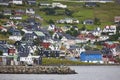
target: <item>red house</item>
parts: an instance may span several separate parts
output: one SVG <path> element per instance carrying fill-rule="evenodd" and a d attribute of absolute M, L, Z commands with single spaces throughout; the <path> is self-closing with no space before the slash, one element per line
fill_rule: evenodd
<path fill-rule="evenodd" d="M 105 42 L 104 45 L 106 48 L 110 48 L 111 49 L 117 47 L 119 43 L 111 42 Z"/>
<path fill-rule="evenodd" d="M 20 9 L 16 10 L 14 12 L 15 15 L 21 15 L 25 14 L 25 11 Z"/>
<path fill-rule="evenodd" d="M 49 48 L 50 44 L 49 42 L 44 42 L 40 44 L 44 47 L 42 48 Z"/>

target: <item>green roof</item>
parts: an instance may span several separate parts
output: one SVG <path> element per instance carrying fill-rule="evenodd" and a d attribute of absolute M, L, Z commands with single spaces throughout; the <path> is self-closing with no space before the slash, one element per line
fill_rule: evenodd
<path fill-rule="evenodd" d="M 45 34 L 43 32 L 39 31 L 34 31 L 34 33 L 38 36 L 45 36 Z"/>

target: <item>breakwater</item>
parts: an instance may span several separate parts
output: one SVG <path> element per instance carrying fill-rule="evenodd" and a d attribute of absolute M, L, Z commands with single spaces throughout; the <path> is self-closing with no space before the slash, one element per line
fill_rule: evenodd
<path fill-rule="evenodd" d="M 76 74 L 75 70 L 71 70 L 69 67 L 65 66 L 0 66 L 0 74 Z"/>

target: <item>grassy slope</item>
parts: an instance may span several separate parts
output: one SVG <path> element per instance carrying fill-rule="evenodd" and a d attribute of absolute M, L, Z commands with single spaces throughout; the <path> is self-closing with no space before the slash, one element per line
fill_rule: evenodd
<path fill-rule="evenodd" d="M 78 61 L 72 61 L 64 59 L 60 59 L 52 58 L 43 58 L 42 65 L 79 65 L 90 64 L 92 63 L 85 63 Z"/>
<path fill-rule="evenodd" d="M 71 2 L 67 2 L 61 1 L 61 3 L 68 5 L 68 9 L 72 10 L 74 12 L 73 17 L 79 19 L 80 21 L 81 22 L 86 19 L 94 19 L 96 17 L 100 19 L 101 23 L 101 25 L 99 25 L 101 28 L 105 26 L 105 25 L 109 25 L 114 24 L 114 16 L 120 16 L 120 5 L 116 3 L 108 3 L 104 4 L 102 3 L 100 4 L 99 2 L 100 7 L 91 8 L 87 8 L 83 7 L 83 5 L 84 3 Z M 51 16 L 47 16 L 43 14 L 40 15 L 44 17 L 42 18 L 45 18 L 45 20 L 52 19 L 54 20 L 59 19 L 64 17 L 68 17 L 69 16 L 63 15 L 57 16 L 57 19 L 56 16 Z M 98 25 L 86 25 L 88 29 L 92 29 Z M 81 27 L 84 25 L 80 24 L 76 24 L 80 27 Z M 50 1 L 49 2 L 52 0 L 46 0 L 44 2 Z M 40 1 L 42 0 L 38 0 Z"/>

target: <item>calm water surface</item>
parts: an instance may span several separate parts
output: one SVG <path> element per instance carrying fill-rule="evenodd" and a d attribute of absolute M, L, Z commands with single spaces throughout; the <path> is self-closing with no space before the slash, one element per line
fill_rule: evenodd
<path fill-rule="evenodd" d="M 0 80 L 120 80 L 120 66 L 71 66 L 71 68 L 75 70 L 78 74 L 63 75 L 53 74 L 48 74 L 50 75 L 46 74 L 0 74 Z"/>

